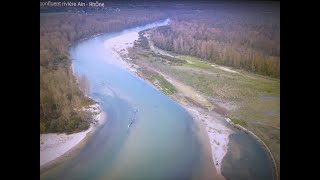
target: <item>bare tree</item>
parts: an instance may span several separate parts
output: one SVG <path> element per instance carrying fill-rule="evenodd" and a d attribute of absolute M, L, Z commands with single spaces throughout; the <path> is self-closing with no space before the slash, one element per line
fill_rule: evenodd
<path fill-rule="evenodd" d="M 89 92 L 90 87 L 89 82 L 89 81 L 85 75 L 81 75 L 80 79 L 79 80 L 79 86 L 81 90 L 82 91 L 86 94 L 90 93 Z"/>

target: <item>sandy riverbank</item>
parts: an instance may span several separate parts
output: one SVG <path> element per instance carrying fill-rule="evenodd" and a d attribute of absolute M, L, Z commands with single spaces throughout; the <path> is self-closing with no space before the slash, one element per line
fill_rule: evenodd
<path fill-rule="evenodd" d="M 45 134 L 41 134 L 40 137 L 40 167 L 60 157 L 66 153 L 85 139 L 86 135 L 90 132 L 93 132 L 97 126 L 103 124 L 106 119 L 106 115 L 101 109 L 98 103 L 93 105 L 89 106 L 82 109 L 82 110 L 87 111 L 88 111 L 94 114 L 93 118 L 96 123 L 91 123 L 89 129 L 85 131 L 68 135 L 64 133 L 60 134 L 55 133 Z"/>
<path fill-rule="evenodd" d="M 201 131 L 205 129 L 210 141 L 210 151 L 212 154 L 212 161 L 218 173 L 221 175 L 221 163 L 223 158 L 226 154 L 229 140 L 229 136 L 232 132 L 232 130 L 228 128 L 223 125 L 221 118 L 217 118 L 218 114 L 213 114 L 208 111 L 201 108 L 195 107 L 189 104 L 185 104 L 180 102 L 178 102 L 191 114 L 196 123 L 200 124 L 205 126 L 205 128 L 200 128 Z M 128 57 L 128 51 L 127 49 L 133 46 L 135 40 L 138 40 L 139 34 L 137 33 L 129 33 L 109 39 L 103 43 L 106 49 L 112 49 L 112 55 L 118 59 L 118 64 L 132 73 L 137 75 L 137 68 L 140 67 L 132 63 L 130 57 Z M 205 140 L 208 141 L 207 137 Z"/>
<path fill-rule="evenodd" d="M 210 113 L 206 110 L 196 107 L 187 107 L 187 110 L 190 112 L 194 119 L 197 123 L 201 123 L 201 121 L 204 125 L 210 141 L 213 162 L 219 174 L 221 174 L 221 165 L 222 161 L 228 150 L 229 136 L 232 132 L 232 130 L 226 127 L 221 121 L 222 116 L 219 119 L 219 115 L 215 113 L 214 112 Z"/>
<path fill-rule="evenodd" d="M 104 42 L 104 45 L 107 50 L 111 50 L 110 52 L 108 51 L 107 53 L 111 53 L 112 57 L 113 56 L 120 61 L 114 62 L 110 62 L 125 68 L 134 74 L 136 74 L 137 70 L 135 69 L 139 68 L 137 66 L 133 64 L 129 64 L 127 61 L 130 60 L 128 61 L 132 60 L 128 57 L 128 48 L 133 47 L 134 43 L 134 41 L 138 39 L 139 35 L 138 32 L 131 32 L 133 33 L 129 33 L 109 39 Z M 123 60 L 122 57 L 126 58 L 127 62 Z"/>

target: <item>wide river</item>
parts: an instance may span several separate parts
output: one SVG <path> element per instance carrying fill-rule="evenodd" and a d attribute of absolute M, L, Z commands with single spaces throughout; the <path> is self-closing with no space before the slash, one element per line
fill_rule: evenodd
<path fill-rule="evenodd" d="M 40 174 L 41 179 L 135 179 L 139 180 L 148 179 L 159 179 L 163 180 L 172 179 L 193 179 L 203 172 L 201 162 L 203 155 L 199 138 L 196 133 L 197 129 L 189 113 L 176 103 L 156 89 L 115 64 L 116 59 L 111 55 L 110 50 L 106 49 L 103 44 L 107 39 L 127 33 L 139 31 L 154 27 L 168 24 L 169 19 L 118 32 L 105 34 L 89 38 L 78 43 L 71 47 L 69 51 L 72 59 L 72 67 L 77 76 L 85 75 L 90 83 L 90 91 L 89 96 L 100 103 L 103 110 L 107 115 L 107 121 L 94 132 L 89 140 L 76 156 Z M 226 164 L 223 168 L 223 173 L 232 180 L 233 156 L 227 154 Z M 132 125 L 128 128 L 131 121 L 133 121 Z"/>

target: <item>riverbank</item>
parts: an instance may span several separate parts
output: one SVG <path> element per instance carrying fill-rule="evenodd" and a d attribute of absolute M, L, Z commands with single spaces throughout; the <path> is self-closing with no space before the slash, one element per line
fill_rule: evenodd
<path fill-rule="evenodd" d="M 229 118 L 225 118 L 225 121 L 232 125 L 236 128 L 243 131 L 247 134 L 249 134 L 254 138 L 260 143 L 262 144 L 265 149 L 266 149 L 269 154 L 269 158 L 270 157 L 272 161 L 275 174 L 275 179 L 277 180 L 281 179 L 279 177 L 278 170 L 275 159 L 273 156 L 273 155 L 268 147 L 259 137 L 249 130 L 238 124 L 233 123 Z"/>
<path fill-rule="evenodd" d="M 176 101 L 182 106 L 190 113 L 193 118 L 195 123 L 204 128 L 199 128 L 199 134 L 207 134 L 208 138 L 204 138 L 203 136 L 198 136 L 204 139 L 201 141 L 207 141 L 209 137 L 210 146 L 204 146 L 210 148 L 205 152 L 210 152 L 211 161 L 219 175 L 219 178 L 224 179 L 221 175 L 221 164 L 223 157 L 227 154 L 228 146 L 228 137 L 233 131 L 224 126 L 221 122 L 224 120 L 219 115 L 215 113 L 211 113 L 208 109 L 202 108 L 195 106 L 193 102 L 188 101 L 184 101 L 180 98 L 174 95 L 170 95 L 169 97 Z M 156 87 L 137 71 L 142 68 L 146 68 L 133 63 L 131 58 L 128 55 L 128 48 L 133 47 L 135 40 L 138 40 L 139 34 L 135 32 L 133 33 L 129 33 L 109 39 L 103 43 L 106 49 L 111 49 L 113 52 L 107 52 L 112 54 L 118 61 L 113 63 L 115 63 L 124 68 L 135 75 L 140 77 L 146 81 L 149 84 Z M 212 110 L 213 106 L 208 102 L 203 102 L 204 98 L 189 87 L 181 83 L 176 81 L 173 77 L 163 76 L 169 81 L 173 84 L 180 84 L 177 88 L 180 93 L 185 94 L 182 96 L 187 96 L 196 97 L 195 101 L 203 103 Z M 171 81 L 175 81 L 174 83 Z"/>
<path fill-rule="evenodd" d="M 194 119 L 197 123 L 201 123 L 202 122 L 208 135 L 210 141 L 211 149 L 213 164 L 214 164 L 216 168 L 218 173 L 221 174 L 221 164 L 224 157 L 227 153 L 228 150 L 229 136 L 233 132 L 228 127 L 224 126 L 220 119 L 224 117 L 217 118 L 218 115 L 213 112 L 211 113 L 207 111 L 197 107 L 187 107 L 188 111 L 190 112 Z"/>
<path fill-rule="evenodd" d="M 112 56 L 119 60 L 120 61 L 115 62 L 111 62 L 124 68 L 136 75 L 137 75 L 137 70 L 138 66 L 135 65 L 124 60 L 122 59 L 125 58 L 128 60 L 132 60 L 128 57 L 128 48 L 133 47 L 134 43 L 134 41 L 138 39 L 139 35 L 137 32 L 130 32 L 132 33 L 127 33 L 123 35 L 114 37 L 114 38 L 109 39 L 106 41 L 104 43 L 105 48 L 111 50 L 111 52 L 110 52 Z"/>
<path fill-rule="evenodd" d="M 65 154 L 84 140 L 88 133 L 92 133 L 99 125 L 103 124 L 106 119 L 106 115 L 102 110 L 101 112 L 101 108 L 99 104 L 95 104 L 83 108 L 80 110 L 89 112 L 93 114 L 93 120 L 90 124 L 90 128 L 85 131 L 67 135 L 67 134 L 63 133 L 59 134 L 57 133 L 43 134 L 40 135 L 40 167 L 43 166 L 48 163 L 57 159 Z"/>

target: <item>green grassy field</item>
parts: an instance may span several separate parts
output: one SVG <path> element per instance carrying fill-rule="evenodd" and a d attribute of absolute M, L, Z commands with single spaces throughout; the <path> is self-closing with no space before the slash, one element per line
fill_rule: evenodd
<path fill-rule="evenodd" d="M 143 71 L 144 74 L 150 82 L 161 90 L 164 94 L 168 95 L 176 93 L 176 90 L 172 84 L 170 83 L 164 78 L 160 75 L 155 72 L 144 70 L 146 71 Z"/>
<path fill-rule="evenodd" d="M 181 56 L 177 56 L 175 57 L 183 60 L 184 60 L 188 62 L 189 63 L 185 64 L 187 66 L 199 68 L 205 68 L 203 69 L 211 68 L 209 67 L 211 66 L 206 63 L 195 57 L 187 56 L 183 56 L 179 55 Z"/>
<path fill-rule="evenodd" d="M 231 120 L 233 123 L 241 125 L 243 127 L 247 127 L 247 123 L 244 121 L 239 119 L 233 118 L 231 118 Z"/>
<path fill-rule="evenodd" d="M 234 123 L 241 125 L 254 133 L 264 141 L 270 149 L 277 163 L 278 169 L 280 173 L 280 80 L 255 75 L 251 73 L 241 71 L 239 74 L 225 71 L 211 66 L 194 58 L 184 58 L 182 59 L 187 59 L 195 64 L 186 64 L 182 67 L 168 67 L 168 72 L 176 77 L 181 81 L 186 83 L 208 96 L 219 98 L 235 103 L 237 108 L 226 113 L 225 116 L 230 117 Z"/>

